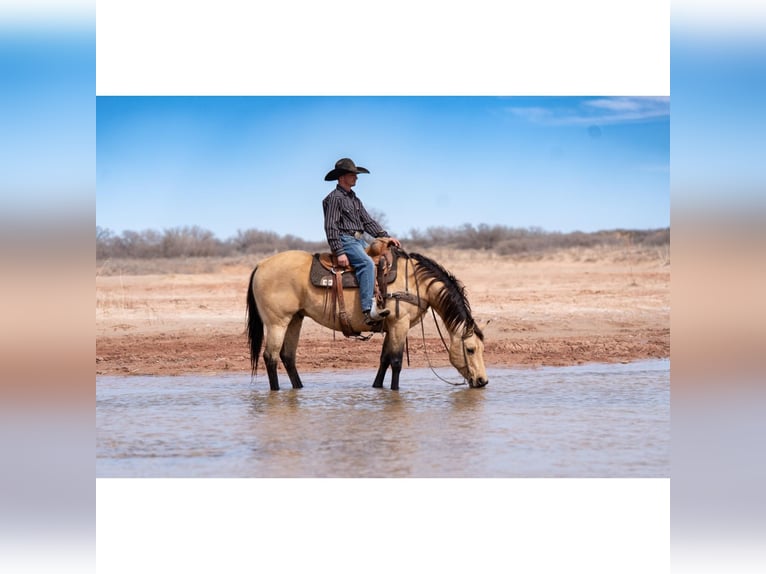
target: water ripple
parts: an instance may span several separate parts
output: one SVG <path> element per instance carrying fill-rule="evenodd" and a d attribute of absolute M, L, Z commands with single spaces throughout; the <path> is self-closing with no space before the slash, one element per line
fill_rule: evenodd
<path fill-rule="evenodd" d="M 482 390 L 448 386 L 423 369 L 404 369 L 399 392 L 371 388 L 374 371 L 305 374 L 303 389 L 271 392 L 262 376 L 253 383 L 243 376 L 207 377 L 97 377 L 97 476 L 208 477 L 546 477 L 550 476 L 669 477 L 669 433 L 670 407 L 669 360 L 626 364 L 530 369 L 489 369 L 490 385 Z"/>

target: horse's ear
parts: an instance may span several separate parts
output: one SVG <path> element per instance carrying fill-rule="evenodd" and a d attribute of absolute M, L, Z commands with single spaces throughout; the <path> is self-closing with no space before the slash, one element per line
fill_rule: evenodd
<path fill-rule="evenodd" d="M 476 321 L 476 326 L 480 331 L 484 331 L 489 324 L 491 323 L 491 319 L 489 319 L 485 322 Z"/>
<path fill-rule="evenodd" d="M 466 338 L 476 334 L 480 340 L 484 341 L 484 330 L 490 322 L 490 320 L 488 320 L 482 324 L 478 322 L 474 322 L 474 327 L 468 329 L 463 337 Z"/>

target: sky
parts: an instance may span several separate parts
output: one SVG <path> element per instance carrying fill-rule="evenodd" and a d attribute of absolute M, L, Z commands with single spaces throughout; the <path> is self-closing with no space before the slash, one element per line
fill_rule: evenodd
<path fill-rule="evenodd" d="M 319 241 L 324 238 L 321 201 L 335 186 L 323 179 L 340 157 L 349 157 L 372 173 L 360 176 L 355 190 L 369 210 L 382 215 L 391 234 L 405 236 L 413 229 L 484 224 L 567 232 L 622 228 L 641 229 L 668 227 L 670 216 L 669 166 L 670 102 L 668 97 L 363 97 L 244 97 L 98 96 L 97 105 L 96 225 L 116 232 L 196 225 L 212 231 L 222 240 L 250 227 Z"/>

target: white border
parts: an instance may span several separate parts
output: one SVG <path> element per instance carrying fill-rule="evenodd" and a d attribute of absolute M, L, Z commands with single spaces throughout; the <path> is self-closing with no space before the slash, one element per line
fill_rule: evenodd
<path fill-rule="evenodd" d="M 102 0 L 98 2 L 97 95 L 645 95 L 670 95 L 670 0 L 580 0 L 576 2 L 549 0 L 513 4 L 494 0 L 481 0 L 459 4 L 398 0 L 382 3 L 349 3 L 344 0 L 263 2 L 224 0 L 216 2 L 188 2 L 177 0 Z"/>
<path fill-rule="evenodd" d="M 295 572 L 324 571 L 343 572 L 523 572 L 656 573 L 669 572 L 669 479 L 287 479 L 98 479 L 97 483 L 98 521 L 98 571 L 135 573 L 148 571 Z"/>

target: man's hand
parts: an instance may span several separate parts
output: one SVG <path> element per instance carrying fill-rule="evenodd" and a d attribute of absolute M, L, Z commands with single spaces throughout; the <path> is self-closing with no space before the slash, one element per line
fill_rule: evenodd
<path fill-rule="evenodd" d="M 341 268 L 349 266 L 349 262 L 348 258 L 346 254 L 342 254 L 337 257 L 338 264 Z"/>
<path fill-rule="evenodd" d="M 389 242 L 394 244 L 397 247 L 401 247 L 401 244 L 399 240 L 395 238 L 391 237 L 389 238 Z"/>

